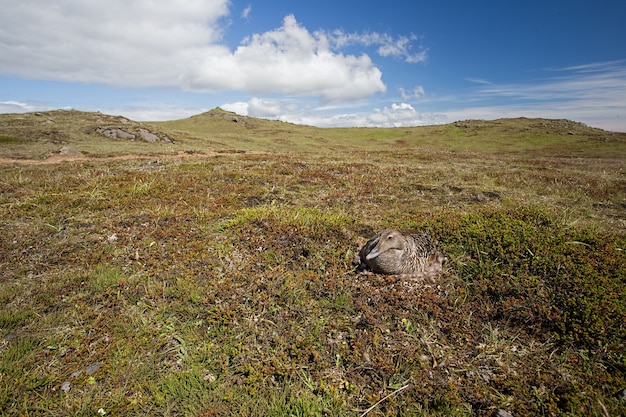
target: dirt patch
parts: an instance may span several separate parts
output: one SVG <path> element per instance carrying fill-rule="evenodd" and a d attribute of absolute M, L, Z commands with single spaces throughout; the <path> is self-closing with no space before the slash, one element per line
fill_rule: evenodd
<path fill-rule="evenodd" d="M 255 155 L 268 154 L 268 152 L 256 151 L 226 151 L 204 152 L 190 152 L 181 151 L 174 153 L 135 154 L 98 156 L 63 154 L 54 153 L 49 155 L 44 159 L 33 159 L 11 158 L 0 157 L 0 165 L 50 165 L 71 162 L 100 161 L 116 161 L 131 160 L 154 159 L 155 157 L 161 159 L 200 159 L 222 155 L 235 155 L 248 154 Z"/>

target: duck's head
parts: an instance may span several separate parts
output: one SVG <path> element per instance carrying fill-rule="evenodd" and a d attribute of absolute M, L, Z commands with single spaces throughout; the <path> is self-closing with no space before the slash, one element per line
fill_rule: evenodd
<path fill-rule="evenodd" d="M 367 261 L 373 259 L 385 253 L 391 254 L 391 251 L 398 251 L 398 254 L 405 250 L 406 246 L 406 241 L 404 235 L 400 231 L 393 229 L 387 229 L 382 232 L 381 233 L 380 237 L 373 248 L 371 250 L 366 256 Z"/>

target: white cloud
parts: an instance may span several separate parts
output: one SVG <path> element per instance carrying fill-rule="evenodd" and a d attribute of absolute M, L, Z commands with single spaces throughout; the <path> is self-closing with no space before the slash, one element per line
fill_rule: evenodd
<path fill-rule="evenodd" d="M 407 103 L 394 103 L 389 107 L 376 108 L 372 110 L 341 112 L 340 108 L 329 106 L 315 108 L 306 103 L 295 103 L 291 100 L 271 99 L 263 99 L 255 97 L 247 102 L 238 102 L 223 104 L 222 108 L 242 115 L 279 120 L 292 123 L 323 127 L 391 127 L 414 126 L 442 123 L 447 121 L 444 115 L 433 113 L 424 114 L 419 112 L 411 105 Z"/>
<path fill-rule="evenodd" d="M 172 107 L 171 107 L 132 107 L 128 108 L 122 108 L 108 109 L 103 113 L 114 115 L 121 115 L 135 121 L 166 121 L 183 119 L 211 110 L 207 108 Z"/>
<path fill-rule="evenodd" d="M 266 118 L 278 118 L 281 114 L 284 103 L 278 100 L 266 99 L 262 99 L 254 97 L 248 103 L 248 114 L 255 117 Z"/>
<path fill-rule="evenodd" d="M 230 0 L 181 0 L 173 3 L 138 0 L 22 0 L 4 2 L 0 16 L 0 74 L 25 78 L 101 84 L 128 87 L 144 87 L 155 86 L 178 87 L 198 92 L 241 91 L 256 94 L 274 93 L 320 97 L 327 102 L 354 100 L 387 91 L 380 71 L 367 54 L 344 54 L 332 45 L 325 31 L 311 33 L 291 15 L 285 17 L 281 26 L 274 30 L 249 36 L 233 51 L 222 40 L 229 13 Z M 382 40 L 368 42 L 380 45 L 381 53 L 394 56 L 408 51 L 410 40 L 380 36 Z M 248 5 L 241 16 L 248 17 L 251 9 Z"/>
<path fill-rule="evenodd" d="M 22 113 L 36 111 L 37 109 L 33 105 L 26 103 L 15 101 L 4 101 L 0 103 L 0 113 Z"/>
<path fill-rule="evenodd" d="M 367 33 L 349 33 L 347 34 L 340 30 L 336 30 L 328 34 L 324 34 L 335 48 L 342 48 L 351 45 L 378 46 L 377 52 L 380 56 L 387 57 L 392 57 L 410 63 L 416 63 L 425 62 L 428 57 L 427 50 L 423 49 L 418 52 L 412 52 L 412 43 L 418 40 L 417 36 L 413 35 L 409 36 L 400 36 L 396 38 L 388 34 L 375 32 Z"/>
<path fill-rule="evenodd" d="M 71 107 L 65 106 L 54 106 L 49 103 L 39 101 L 29 102 L 31 103 L 14 100 L 9 100 L 5 101 L 0 101 L 0 114 L 11 113 L 22 113 L 42 111 L 56 110 L 61 109 L 70 111 Z"/>
<path fill-rule="evenodd" d="M 227 103 L 220 106 L 222 109 L 228 111 L 236 113 L 243 116 L 248 116 L 249 114 L 248 112 L 249 104 L 250 103 L 238 101 L 240 102 Z"/>
<path fill-rule="evenodd" d="M 333 52 L 329 47 L 327 38 L 321 33 L 312 34 L 298 23 L 293 15 L 284 18 L 282 26 L 278 29 L 249 37 L 232 53 L 226 48 L 214 48 L 212 52 L 193 64 L 184 75 L 184 84 L 189 90 L 212 92 L 227 90 L 237 90 L 255 93 L 269 92 L 295 95 L 320 96 L 327 101 L 337 101 L 352 100 L 370 96 L 376 93 L 386 91 L 386 87 L 381 78 L 382 74 L 367 55 L 356 56 Z"/>
<path fill-rule="evenodd" d="M 208 45 L 212 45 L 220 41 L 222 30 L 219 21 L 228 14 L 228 0 L 216 0 L 209 2 L 197 0 L 178 0 L 175 7 L 166 2 L 149 2 L 138 0 L 106 0 L 94 1 L 72 0 L 21 0 L 3 2 L 0 18 L 0 73 L 27 78 L 106 84 L 120 86 L 176 86 L 178 77 L 190 60 Z"/>
<path fill-rule="evenodd" d="M 250 5 L 249 5 L 245 7 L 241 14 L 241 18 L 247 20 L 249 19 L 250 14 L 252 10 L 252 6 Z"/>
<path fill-rule="evenodd" d="M 419 85 L 420 86 L 415 86 L 413 89 L 408 91 L 403 88 L 402 87 L 398 89 L 401 95 L 402 99 L 406 101 L 411 100 L 419 100 L 425 97 L 425 91 L 423 86 Z"/>
<path fill-rule="evenodd" d="M 412 126 L 416 126 L 425 124 L 421 115 L 408 103 L 401 103 L 399 104 L 393 103 L 390 108 L 386 107 L 379 109 L 375 109 L 373 113 L 368 116 L 371 125 L 381 127 L 391 127 Z"/>

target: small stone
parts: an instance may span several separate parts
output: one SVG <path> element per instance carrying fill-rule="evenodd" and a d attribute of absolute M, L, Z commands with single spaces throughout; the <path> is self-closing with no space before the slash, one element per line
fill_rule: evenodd
<path fill-rule="evenodd" d="M 59 149 L 59 153 L 60 155 L 73 156 L 78 156 L 82 155 L 82 153 L 73 149 L 68 146 L 64 146 Z"/>
<path fill-rule="evenodd" d="M 498 409 L 493 412 L 492 417 L 513 417 L 512 414 L 505 410 L 501 409 Z"/>
<path fill-rule="evenodd" d="M 63 382 L 60 388 L 63 392 L 67 392 L 66 393 L 70 391 L 71 387 L 70 383 L 68 381 L 64 381 L 66 382 Z"/>
<path fill-rule="evenodd" d="M 86 371 L 87 375 L 91 375 L 96 372 L 99 368 L 100 367 L 100 363 L 99 362 L 95 362 L 87 366 Z"/>

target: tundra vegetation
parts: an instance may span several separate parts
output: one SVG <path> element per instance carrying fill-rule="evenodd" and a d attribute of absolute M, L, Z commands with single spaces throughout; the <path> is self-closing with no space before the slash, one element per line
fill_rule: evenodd
<path fill-rule="evenodd" d="M 163 415 L 168 416 L 486 416 L 501 408 L 515 415 L 626 416 L 626 401 L 617 394 L 626 388 L 626 134 L 607 132 L 564 120 L 522 119 L 459 122 L 440 126 L 388 129 L 320 129 L 237 116 L 219 109 L 181 121 L 141 124 L 107 115 L 69 111 L 0 116 L 0 411 L 7 416 Z M 448 257 L 437 285 L 415 288 L 398 277 L 356 274 L 352 263 L 359 238 L 368 238 L 386 227 L 428 230 Z M 102 136 L 101 132 L 141 129 L 166 140 L 150 142 Z M 61 146 L 76 152 L 59 155 Z"/>

